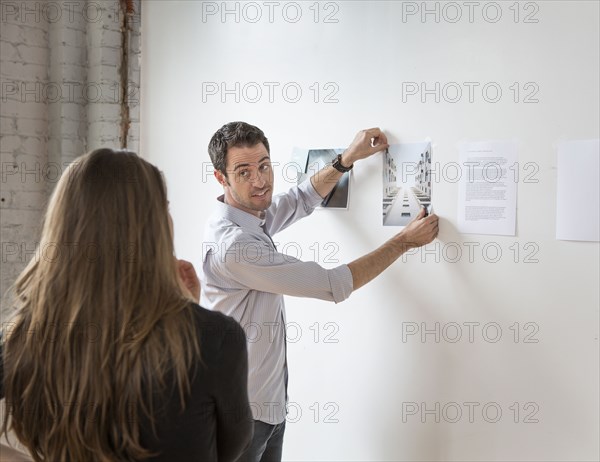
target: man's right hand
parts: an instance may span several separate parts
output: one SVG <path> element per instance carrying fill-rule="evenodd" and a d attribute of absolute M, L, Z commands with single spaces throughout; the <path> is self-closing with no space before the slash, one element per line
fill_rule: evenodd
<path fill-rule="evenodd" d="M 420 247 L 433 241 L 438 234 L 439 228 L 438 223 L 439 219 L 437 215 L 433 214 L 426 216 L 425 208 L 422 208 L 420 212 L 401 232 L 396 235 L 393 239 L 399 241 L 410 248 Z"/>
<path fill-rule="evenodd" d="M 375 250 L 349 263 L 348 266 L 352 274 L 353 284 L 354 291 L 366 284 L 386 269 L 401 255 L 409 249 L 422 246 L 432 241 L 438 235 L 438 218 L 434 213 L 426 217 L 425 209 L 422 209 L 415 219 L 414 219 L 399 233 L 387 241 Z"/>

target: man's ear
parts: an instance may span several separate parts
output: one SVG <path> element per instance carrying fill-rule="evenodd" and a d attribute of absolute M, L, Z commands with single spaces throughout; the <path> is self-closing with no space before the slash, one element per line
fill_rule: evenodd
<path fill-rule="evenodd" d="M 227 178 L 221 171 L 217 170 L 215 170 L 214 173 L 214 175 L 218 182 L 224 187 L 229 185 Z"/>

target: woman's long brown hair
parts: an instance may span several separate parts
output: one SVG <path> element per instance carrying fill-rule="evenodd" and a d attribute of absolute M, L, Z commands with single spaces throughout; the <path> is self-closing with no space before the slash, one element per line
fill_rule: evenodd
<path fill-rule="evenodd" d="M 1 433 L 12 430 L 37 461 L 89 461 L 139 460 L 151 455 L 140 443 L 139 421 L 153 415 L 152 398 L 170 384 L 176 384 L 182 408 L 189 392 L 191 367 L 200 354 L 191 305 L 179 285 L 164 181 L 159 170 L 133 153 L 99 149 L 83 156 L 65 170 L 50 199 L 45 217 L 38 251 L 14 284 L 15 318 L 4 328 L 4 390 L 7 404 Z"/>

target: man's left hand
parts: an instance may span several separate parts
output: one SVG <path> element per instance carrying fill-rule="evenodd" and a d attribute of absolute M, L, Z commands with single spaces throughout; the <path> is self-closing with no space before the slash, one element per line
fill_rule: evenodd
<path fill-rule="evenodd" d="M 355 137 L 351 145 L 345 151 L 342 157 L 342 164 L 345 166 L 349 166 L 358 160 L 366 158 L 380 151 L 387 149 L 389 146 L 386 135 L 383 131 L 376 127 L 360 131 Z"/>

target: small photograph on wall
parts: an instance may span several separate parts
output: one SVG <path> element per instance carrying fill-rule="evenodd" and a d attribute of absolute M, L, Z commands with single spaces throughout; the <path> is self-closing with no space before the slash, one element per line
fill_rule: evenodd
<path fill-rule="evenodd" d="M 431 206 L 432 183 L 431 178 L 431 142 L 420 142 L 416 143 L 392 144 L 384 154 L 383 159 L 383 191 L 382 202 L 383 226 L 406 226 L 411 220 L 415 218 L 424 206 L 429 213 Z"/>
<path fill-rule="evenodd" d="M 293 158 L 294 162 L 298 165 L 299 169 L 297 183 L 299 184 L 333 162 L 337 158 L 338 154 L 342 154 L 345 149 L 303 149 L 295 148 Z M 348 209 L 349 199 L 349 195 L 350 171 L 343 174 L 329 195 L 322 200 L 321 207 L 329 209 L 339 209 L 344 210 Z"/>

